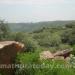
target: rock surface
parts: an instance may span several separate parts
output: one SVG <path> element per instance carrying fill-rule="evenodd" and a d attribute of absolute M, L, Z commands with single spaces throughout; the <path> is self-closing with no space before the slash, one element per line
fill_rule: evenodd
<path fill-rule="evenodd" d="M 44 51 L 40 53 L 40 57 L 41 61 L 43 59 L 53 59 L 54 58 L 53 54 L 49 51 Z"/>
<path fill-rule="evenodd" d="M 22 52 L 22 48 L 25 46 L 23 44 L 15 41 L 4 41 L 0 42 L 0 66 L 3 65 L 9 66 L 7 65 L 9 64 L 11 65 L 14 64 L 15 59 L 16 55 L 18 52 Z M 9 68 L 11 69 L 3 68 L 2 68 L 0 69 L 3 73 L 3 75 L 13 75 L 13 71 L 14 69 Z"/>
<path fill-rule="evenodd" d="M 59 56 L 63 56 L 64 58 L 64 59 L 70 56 L 70 55 L 72 51 L 72 49 L 68 50 L 70 49 L 65 49 L 67 50 L 58 51 L 52 55 L 54 55 L 54 57 Z"/>
<path fill-rule="evenodd" d="M 70 55 L 72 51 L 73 50 L 67 50 L 69 49 L 66 50 L 58 51 L 54 53 L 52 53 L 49 51 L 44 51 L 40 53 L 40 57 L 41 61 L 43 59 L 64 59 L 70 56 Z"/>

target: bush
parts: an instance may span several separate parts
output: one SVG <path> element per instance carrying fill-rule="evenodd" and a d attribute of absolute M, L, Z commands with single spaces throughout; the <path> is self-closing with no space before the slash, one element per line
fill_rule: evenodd
<path fill-rule="evenodd" d="M 55 34 L 50 35 L 46 36 L 39 40 L 39 45 L 41 46 L 48 47 L 52 47 L 59 46 L 60 42 L 61 44 L 61 39 L 59 35 Z"/>
<path fill-rule="evenodd" d="M 10 36 L 10 39 L 13 40 L 20 42 L 21 42 L 25 45 L 24 50 L 24 51 L 29 52 L 35 52 L 33 51 L 37 50 L 37 42 L 34 41 L 36 40 L 32 40 L 34 39 L 30 36 L 29 35 L 29 34 L 21 32 L 17 32 L 19 33 L 15 33 Z"/>
<path fill-rule="evenodd" d="M 39 59 L 38 53 L 33 53 L 29 52 L 31 53 L 26 53 L 18 54 L 16 59 L 16 63 L 18 63 L 26 65 L 26 67 L 24 68 L 17 68 L 16 72 L 14 73 L 17 75 L 34 75 L 34 68 L 30 66 L 33 65 L 31 64 L 38 63 L 38 59 Z"/>
<path fill-rule="evenodd" d="M 34 40 L 30 39 L 26 39 L 22 42 L 25 44 L 25 51 L 28 52 L 35 52 L 36 51 L 38 46 L 36 42 Z"/>
<path fill-rule="evenodd" d="M 69 64 L 62 60 L 63 61 L 59 61 L 55 60 L 54 61 L 50 60 L 41 60 L 43 61 L 38 60 L 38 54 L 34 53 L 26 53 L 28 54 L 23 54 L 18 57 L 21 64 L 28 64 L 28 66 L 31 66 L 32 65 L 35 64 L 35 67 L 31 67 L 27 68 L 29 67 L 21 68 L 17 69 L 16 71 L 16 75 L 74 75 L 75 73 L 73 69 L 72 68 L 68 68 L 66 67 L 67 63 L 70 67 L 70 64 Z M 42 66 L 39 66 L 40 65 Z M 31 65 L 30 65 L 30 64 L 31 64 Z"/>
<path fill-rule="evenodd" d="M 71 45 L 74 45 L 75 43 L 75 28 L 71 28 L 73 29 L 67 29 L 62 35 L 62 41 L 63 43 L 67 43 Z"/>
<path fill-rule="evenodd" d="M 61 44 L 56 48 L 59 50 L 71 49 L 72 47 L 70 45 L 66 44 Z"/>
<path fill-rule="evenodd" d="M 7 23 L 4 22 L 6 21 L 0 20 L 0 40 L 6 40 L 8 37 L 10 29 L 9 28 Z"/>

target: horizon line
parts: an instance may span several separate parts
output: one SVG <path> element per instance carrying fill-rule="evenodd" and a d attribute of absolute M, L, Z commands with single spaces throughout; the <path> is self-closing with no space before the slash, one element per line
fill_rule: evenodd
<path fill-rule="evenodd" d="M 41 21 L 29 22 L 13 22 L 5 21 L 8 23 L 36 23 L 47 22 L 52 22 L 63 21 L 75 21 L 75 20 L 50 20 L 46 21 Z"/>

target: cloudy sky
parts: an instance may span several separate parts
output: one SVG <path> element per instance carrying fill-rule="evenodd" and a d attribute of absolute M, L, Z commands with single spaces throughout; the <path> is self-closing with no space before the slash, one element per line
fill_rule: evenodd
<path fill-rule="evenodd" d="M 0 19 L 4 19 L 9 22 L 31 22 L 46 21 L 61 20 L 75 20 L 75 0 L 0 0 Z"/>

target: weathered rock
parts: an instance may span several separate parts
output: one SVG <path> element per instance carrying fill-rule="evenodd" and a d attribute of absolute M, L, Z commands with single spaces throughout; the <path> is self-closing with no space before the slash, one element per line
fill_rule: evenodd
<path fill-rule="evenodd" d="M 22 48 L 25 46 L 23 44 L 15 41 L 2 41 L 4 42 L 0 42 L 0 67 L 2 65 L 6 65 L 10 64 L 10 65 L 14 64 L 14 62 L 16 55 L 18 52 L 22 52 Z M 3 71 L 3 75 L 12 75 L 13 74 L 13 70 L 15 70 L 11 68 L 9 69 L 5 68 L 1 68 L 0 70 Z"/>
<path fill-rule="evenodd" d="M 54 60 L 64 60 L 64 57 L 62 56 L 56 56 L 55 55 Z"/>
<path fill-rule="evenodd" d="M 69 57 L 70 53 L 71 55 L 72 49 L 71 50 L 67 49 L 62 51 L 58 51 L 52 55 L 54 55 L 54 57 L 59 56 L 63 56 L 64 58 L 64 59 L 68 57 Z"/>
<path fill-rule="evenodd" d="M 43 59 L 53 59 L 54 58 L 53 54 L 49 51 L 44 51 L 40 53 L 40 57 L 41 61 Z"/>
<path fill-rule="evenodd" d="M 72 51 L 73 50 L 67 50 L 69 49 L 66 50 L 58 51 L 54 53 L 52 53 L 49 51 L 44 51 L 40 53 L 40 57 L 41 61 L 43 59 L 53 59 L 62 60 L 70 56 L 70 55 Z"/>

